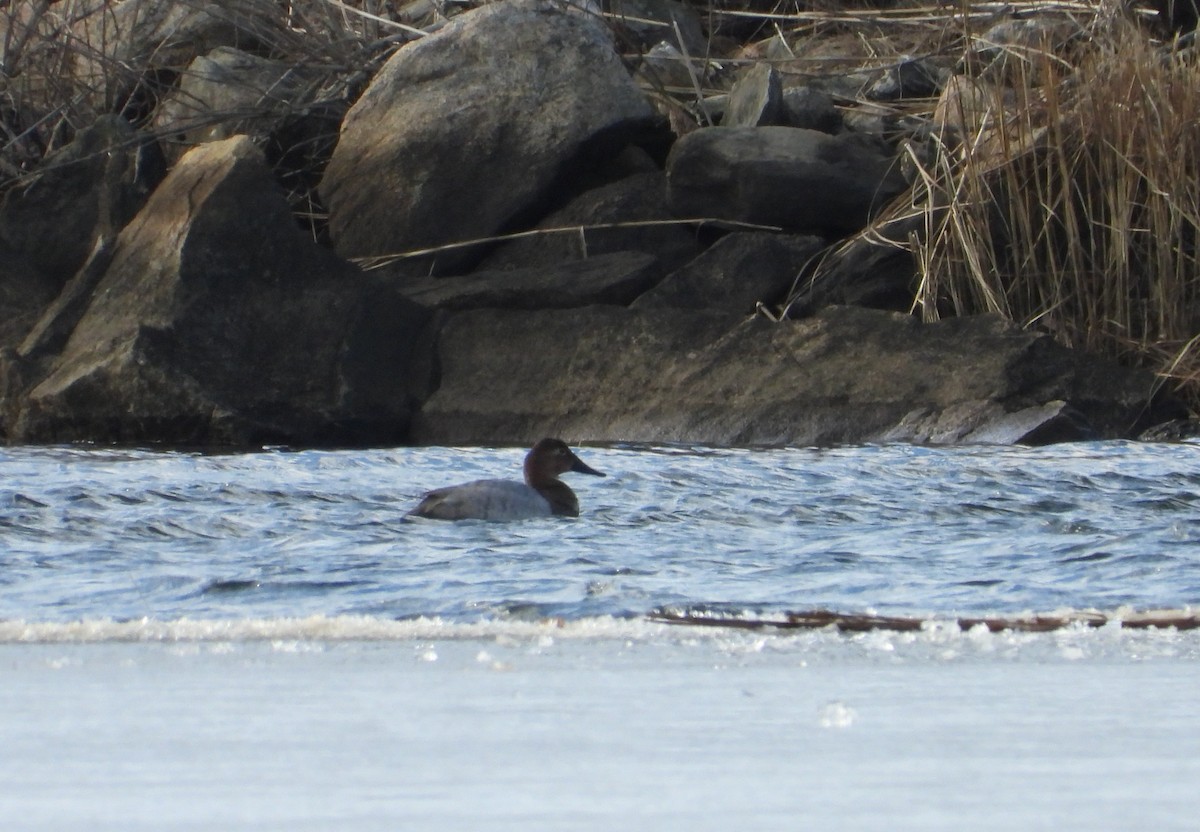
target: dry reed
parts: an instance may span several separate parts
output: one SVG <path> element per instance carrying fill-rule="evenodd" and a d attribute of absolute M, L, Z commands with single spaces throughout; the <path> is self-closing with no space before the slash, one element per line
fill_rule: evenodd
<path fill-rule="evenodd" d="M 925 318 L 993 311 L 1022 324 L 1043 327 L 1063 343 L 1150 367 L 1195 403 L 1200 401 L 1200 348 L 1200 266 L 1195 239 L 1200 217 L 1200 58 L 1194 50 L 1156 44 L 1143 31 L 1121 20 L 1092 32 L 1082 55 L 1068 66 L 1044 54 L 1028 58 L 1016 76 L 1015 97 L 992 101 L 995 119 L 937 155 L 935 163 L 922 169 L 915 201 L 927 213 L 926 233 L 913 243 L 921 280 L 915 301 Z"/>

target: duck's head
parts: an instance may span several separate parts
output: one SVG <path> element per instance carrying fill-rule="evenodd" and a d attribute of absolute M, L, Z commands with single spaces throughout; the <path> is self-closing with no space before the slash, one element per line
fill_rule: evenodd
<path fill-rule="evenodd" d="M 545 438 L 535 444 L 526 456 L 524 464 L 525 480 L 531 485 L 557 479 L 560 474 L 571 472 L 587 474 L 601 477 L 606 475 L 589 466 L 579 459 L 561 439 Z"/>

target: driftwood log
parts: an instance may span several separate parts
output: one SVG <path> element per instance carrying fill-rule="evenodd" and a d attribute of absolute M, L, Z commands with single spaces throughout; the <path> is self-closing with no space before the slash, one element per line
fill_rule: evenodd
<path fill-rule="evenodd" d="M 1047 614 L 1020 614 L 978 617 L 961 617 L 947 618 L 908 616 L 891 616 L 818 610 L 801 611 L 762 615 L 711 611 L 683 610 L 665 608 L 649 613 L 648 619 L 655 622 L 682 625 L 758 630 L 765 629 L 791 630 L 832 628 L 841 632 L 891 631 L 900 632 L 917 631 L 939 625 L 955 625 L 963 631 L 982 626 L 991 632 L 1049 632 L 1076 626 L 1097 628 L 1111 625 L 1128 629 L 1171 629 L 1186 630 L 1200 628 L 1200 614 L 1190 609 L 1110 613 L 1094 611 L 1077 611 Z"/>

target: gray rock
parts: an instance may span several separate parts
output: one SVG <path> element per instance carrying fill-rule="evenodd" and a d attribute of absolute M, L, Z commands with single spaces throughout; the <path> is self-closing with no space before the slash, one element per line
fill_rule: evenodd
<path fill-rule="evenodd" d="M 642 252 L 616 252 L 553 265 L 500 271 L 476 272 L 468 276 L 436 278 L 405 278 L 396 285 L 405 296 L 427 307 L 451 310 L 478 308 L 541 309 L 575 307 L 596 304 L 627 305 L 663 276 L 656 257 Z"/>
<path fill-rule="evenodd" d="M 613 157 L 651 120 L 652 110 L 615 53 L 608 31 L 595 19 L 541 2 L 514 0 L 464 13 L 435 34 L 403 47 L 391 58 L 347 115 L 338 144 L 321 186 L 337 251 L 351 257 L 400 253 L 485 237 L 518 225 L 523 218 L 541 213 L 557 179 L 572 165 Z M 410 263 L 413 273 L 461 273 L 484 252 L 457 248 L 424 263 Z"/>
<path fill-rule="evenodd" d="M 1035 85 L 1040 78 L 1046 55 L 1065 56 L 1073 43 L 1086 38 L 1086 30 L 1080 22 L 1069 17 L 1049 14 L 1003 21 L 991 27 L 975 38 L 966 62 L 974 68 L 971 74 L 996 82 L 1003 83 L 1017 78 L 1017 86 Z"/>
<path fill-rule="evenodd" d="M 639 309 L 666 308 L 719 311 L 741 317 L 754 313 L 759 301 L 770 306 L 778 303 L 790 291 L 806 265 L 825 246 L 821 237 L 782 235 L 761 232 L 736 232 L 727 235 L 694 260 L 670 275 L 635 301 L 632 306 Z"/>
<path fill-rule="evenodd" d="M 148 79 L 153 87 L 153 74 L 163 70 L 182 71 L 192 60 L 220 46 L 248 49 L 257 47 L 286 31 L 283 9 L 271 0 L 189 0 L 186 4 L 156 0 L 85 0 L 72 16 L 72 53 L 77 59 L 70 63 L 80 87 L 96 91 L 89 102 L 101 112 L 124 109 L 128 95 Z"/>
<path fill-rule="evenodd" d="M 842 127 L 842 117 L 830 95 L 814 88 L 804 86 L 787 88 L 783 91 L 782 102 L 784 125 L 793 127 L 815 130 L 835 135 Z"/>
<path fill-rule="evenodd" d="M 670 205 L 679 216 L 715 218 L 776 226 L 788 231 L 826 235 L 845 235 L 863 229 L 872 214 L 907 187 L 895 158 L 869 139 L 851 135 L 834 137 L 817 131 L 785 127 L 741 128 L 720 127 L 697 130 L 681 138 L 672 149 L 667 165 Z"/>
<path fill-rule="evenodd" d="M 398 441 L 404 434 L 413 399 L 429 381 L 410 377 L 409 371 L 428 313 L 302 237 L 251 140 L 239 137 L 203 146 L 185 156 L 119 238 L 95 291 L 56 313 L 78 321 L 46 326 L 46 331 L 70 331 L 58 355 L 42 355 L 46 341 L 31 337 L 4 369 L 10 438 L 24 443 L 82 440 L 231 445 L 289 442 L 309 444 Z"/>
<path fill-rule="evenodd" d="M 316 104 L 318 93 L 327 79 L 325 72 L 280 61 L 270 60 L 230 47 L 223 46 L 193 60 L 183 74 L 179 86 L 156 112 L 155 125 L 159 134 L 182 134 L 185 145 L 192 146 L 241 134 L 263 139 L 279 131 L 284 124 L 305 117 L 320 117 L 325 132 L 335 132 L 342 113 Z"/>
<path fill-rule="evenodd" d="M 869 233 L 850 238 L 828 253 L 821 261 L 808 280 L 799 286 L 789 301 L 789 316 L 804 317 L 825 306 L 836 305 L 861 306 L 907 313 L 911 308 L 918 284 L 918 269 L 909 245 L 910 234 L 924 234 L 926 218 L 917 215 L 879 223 Z"/>
<path fill-rule="evenodd" d="M 782 76 L 769 63 L 756 63 L 741 75 L 730 91 L 727 107 L 722 122 L 723 127 L 751 127 L 779 125 L 784 123 Z"/>
<path fill-rule="evenodd" d="M 691 56 L 703 56 L 707 50 L 707 43 L 700 17 L 693 6 L 674 0 L 612 0 L 608 5 L 609 18 L 633 41 L 634 46 L 646 49 L 662 41 L 678 45 L 677 29 L 683 40 L 683 46 Z"/>
<path fill-rule="evenodd" d="M 994 317 L 963 318 L 925 325 L 908 316 L 851 308 L 830 308 L 811 319 L 774 324 L 758 316 L 732 326 L 725 317 L 687 311 L 590 307 L 562 312 L 478 310 L 454 316 L 439 338 L 441 385 L 414 422 L 414 437 L 418 442 L 451 444 L 529 441 L 544 435 L 571 435 L 582 441 L 623 441 L 822 445 L 883 440 L 918 412 L 952 414 L 956 409 L 971 421 L 962 437 L 983 426 L 973 416 L 984 402 L 996 407 L 993 417 L 1068 404 L 1098 437 L 1130 436 L 1147 410 L 1152 378 L 1143 372 L 1121 369 L 1104 360 L 1063 349 L 1045 336 L 1021 330 Z M 940 425 L 941 434 L 952 438 L 960 434 L 947 418 Z M 1030 425 L 1038 421 L 1027 414 L 1013 419 Z"/>
<path fill-rule="evenodd" d="M 645 83 L 654 88 L 661 87 L 688 90 L 694 89 L 697 84 L 703 85 L 709 68 L 703 60 L 693 55 L 685 55 L 676 44 L 664 39 L 651 47 L 644 55 L 638 74 Z"/>
<path fill-rule="evenodd" d="M 0 238 L 0 348 L 16 346 L 26 335 L 46 307 L 55 298 L 56 288 L 41 276 L 27 259 L 10 248 Z"/>
<path fill-rule="evenodd" d="M 640 251 L 655 255 L 665 270 L 673 270 L 695 257 L 702 250 L 691 227 L 679 224 L 636 224 L 670 222 L 676 219 L 667 205 L 667 187 L 665 173 L 655 168 L 584 192 L 540 221 L 535 229 L 547 232 L 514 240 L 504 244 L 484 260 L 479 268 L 491 270 L 555 264 L 568 260 L 620 251 Z M 550 230 L 565 228 L 575 229 L 570 231 Z"/>
<path fill-rule="evenodd" d="M 24 256 L 45 281 L 57 291 L 83 265 L 99 236 L 114 237 L 144 204 L 148 196 L 165 174 L 165 164 L 155 141 L 134 131 L 122 117 L 105 115 L 77 135 L 73 142 L 45 159 L 38 174 L 7 193 L 0 211 L 0 238 L 15 252 Z"/>
<path fill-rule="evenodd" d="M 934 96 L 939 92 L 946 79 L 950 76 L 950 72 L 930 59 L 905 58 L 885 70 L 881 75 L 866 91 L 866 97 L 871 100 L 886 101 Z"/>

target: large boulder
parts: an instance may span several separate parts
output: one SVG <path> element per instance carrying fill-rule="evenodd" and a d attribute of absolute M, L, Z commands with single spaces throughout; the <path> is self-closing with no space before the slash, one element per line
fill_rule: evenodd
<path fill-rule="evenodd" d="M 407 252 L 496 235 L 542 213 L 555 186 L 567 172 L 615 155 L 651 120 L 651 107 L 620 61 L 607 29 L 593 17 L 534 0 L 511 0 L 464 13 L 435 34 L 401 48 L 382 69 L 346 116 L 337 146 L 321 186 L 335 246 L 343 256 L 358 257 Z M 484 253 L 476 248 L 445 250 L 435 260 L 438 274 L 462 273 Z M 409 261 L 414 273 L 429 273 L 431 263 Z"/>
<path fill-rule="evenodd" d="M 559 312 L 482 310 L 457 314 L 439 334 L 441 384 L 414 422 L 415 441 L 442 444 L 529 441 L 544 435 L 567 435 L 586 441 L 661 441 L 724 444 L 828 444 L 904 438 L 943 441 L 1016 441 L 1036 438 L 1039 427 L 1053 420 L 1063 427 L 1067 407 L 1078 430 L 1071 438 L 1131 436 L 1148 412 L 1151 378 L 1060 347 L 1047 337 L 1019 329 L 994 317 L 962 318 L 926 325 L 909 316 L 851 308 L 831 308 L 808 320 L 773 323 L 761 317 L 730 325 L 727 317 L 689 311 L 593 307 Z M 961 416 L 957 424 L 931 418 L 932 413 Z M 1060 429 L 1052 437 L 1068 438 Z"/>
<path fill-rule="evenodd" d="M 93 291 L 82 288 L 69 303 L 56 304 L 4 368 L 10 440 L 30 442 L 85 440 L 240 445 L 268 442 L 313 443 L 395 442 L 403 437 L 419 380 L 411 381 L 406 369 L 428 314 L 302 236 L 249 137 L 204 145 L 186 155 L 118 238 Z"/>
<path fill-rule="evenodd" d="M 895 157 L 874 140 L 851 134 L 832 136 L 818 131 L 791 127 L 719 127 L 697 130 L 681 138 L 673 148 L 667 162 L 670 204 L 680 217 L 707 217 L 768 225 L 799 233 L 841 236 L 861 230 L 875 212 L 907 187 Z"/>

